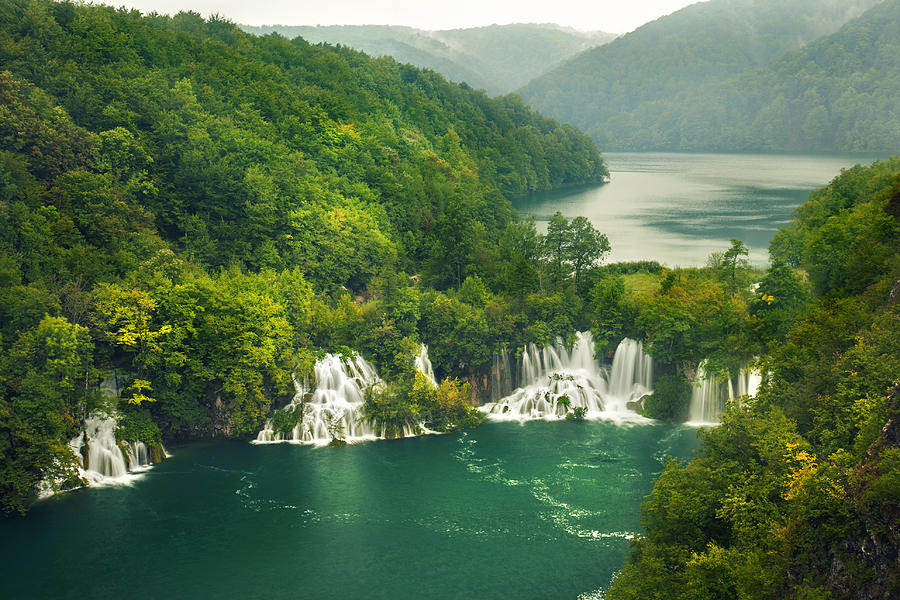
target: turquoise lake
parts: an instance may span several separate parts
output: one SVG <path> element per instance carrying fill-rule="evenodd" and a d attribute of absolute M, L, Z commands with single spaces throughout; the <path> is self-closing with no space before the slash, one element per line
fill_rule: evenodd
<path fill-rule="evenodd" d="M 667 456 L 688 457 L 697 444 L 695 429 L 657 424 L 623 426 L 605 422 L 490 423 L 462 433 L 363 443 L 336 449 L 283 444 L 255 446 L 245 442 L 202 442 L 171 449 L 173 456 L 129 486 L 78 490 L 38 503 L 26 518 L 0 520 L 0 559 L 8 570 L 0 582 L 0 597 L 73 599 L 290 598 L 518 598 L 597 598 L 626 559 L 630 537 L 639 531 L 638 508 Z"/>

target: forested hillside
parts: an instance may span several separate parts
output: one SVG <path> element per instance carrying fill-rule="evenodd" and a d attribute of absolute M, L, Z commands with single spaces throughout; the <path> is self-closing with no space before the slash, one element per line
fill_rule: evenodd
<path fill-rule="evenodd" d="M 399 62 L 433 70 L 456 82 L 463 82 L 476 89 L 485 89 L 489 95 L 506 94 L 524 85 L 557 64 L 584 50 L 609 42 L 617 35 L 603 32 L 584 32 L 551 24 L 511 24 L 452 30 L 428 31 L 399 26 L 364 25 L 358 26 L 240 26 L 247 32 L 257 34 L 278 33 L 290 39 L 300 36 L 311 43 L 341 44 L 364 52 L 374 57 L 391 56 Z"/>
<path fill-rule="evenodd" d="M 155 440 L 215 435 L 247 436 L 259 429 L 271 407 L 292 397 L 291 373 L 307 373 L 317 353 L 351 346 L 371 356 L 388 380 L 409 370 L 420 339 L 456 338 L 434 362 L 441 375 L 464 373 L 487 355 L 484 279 L 497 289 L 537 289 L 536 278 L 520 254 L 537 253 L 535 228 L 517 222 L 505 196 L 605 178 L 607 168 L 588 137 L 529 110 L 516 98 L 495 99 L 445 81 L 440 75 L 352 51 L 245 34 L 230 22 L 183 13 L 171 18 L 100 6 L 38 0 L 16 0 L 0 4 L 0 378 L 0 495 L 5 510 L 24 510 L 36 495 L 39 481 L 75 484 L 74 457 L 68 445 L 86 415 L 98 408 L 119 413 L 119 439 Z M 478 316 L 467 317 L 468 306 L 436 290 L 457 288 L 465 279 L 473 301 L 483 303 Z M 115 373 L 125 384 L 118 398 L 105 397 L 100 384 Z M 516 334 L 545 338 L 574 325 L 562 315 L 554 327 Z M 563 303 L 557 287 L 533 301 Z M 507 318 L 499 308 L 491 313 L 498 322 Z M 494 335 L 520 328 L 496 327 Z"/>
<path fill-rule="evenodd" d="M 758 69 L 726 82 L 707 85 L 670 98 L 644 104 L 610 128 L 608 137 L 624 147 L 690 150 L 801 151 L 893 151 L 900 147 L 900 63 L 895 59 L 900 53 L 900 1 L 886 0 L 831 35 L 817 40 Z"/>
<path fill-rule="evenodd" d="M 719 119 L 718 111 L 728 111 L 729 118 L 739 114 L 745 123 L 744 102 L 724 108 L 711 99 L 706 85 L 729 80 L 767 64 L 820 37 L 834 33 L 847 22 L 877 4 L 877 0 L 855 0 L 851 2 L 800 0 L 777 2 L 755 0 L 714 0 L 690 6 L 650 23 L 606 45 L 582 53 L 520 89 L 520 93 L 531 106 L 589 132 L 598 143 L 609 149 L 724 149 L 730 137 L 718 127 L 728 119 Z M 690 139 L 681 140 L 677 129 L 687 118 L 697 131 Z M 786 76 L 784 84 L 802 90 L 806 89 Z M 769 88 L 752 89 L 755 96 L 765 96 Z M 704 134 L 711 132 L 710 142 L 719 145 L 705 146 Z M 745 149 L 736 144 L 730 150 Z M 862 55 L 849 60 L 865 60 Z M 786 94 L 789 102 L 793 92 Z M 709 116 L 713 124 L 704 121 Z"/>
<path fill-rule="evenodd" d="M 756 316 L 794 310 L 781 334 L 771 335 L 768 350 L 759 363 L 766 375 L 759 395 L 729 409 L 720 426 L 701 432 L 702 448 L 688 464 L 670 461 L 641 511 L 646 534 L 635 540 L 629 561 L 607 594 L 610 599 L 683 598 L 894 598 L 900 595 L 900 406 L 900 224 L 900 158 L 871 166 L 849 169 L 800 208 L 793 224 L 778 235 L 771 248 L 773 263 L 752 309 Z M 785 266 L 801 267 L 808 276 L 816 300 L 798 311 L 796 286 L 774 285 Z"/>

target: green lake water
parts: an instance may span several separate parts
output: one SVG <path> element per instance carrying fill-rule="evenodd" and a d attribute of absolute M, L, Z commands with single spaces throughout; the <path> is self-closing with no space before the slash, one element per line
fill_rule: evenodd
<path fill-rule="evenodd" d="M 608 235 L 612 249 L 609 261 L 656 260 L 672 266 L 702 266 L 711 252 L 727 249 L 731 238 L 741 239 L 751 250 L 750 261 L 759 266 L 766 265 L 768 244 L 776 230 L 790 222 L 794 209 L 807 199 L 811 190 L 826 185 L 844 169 L 859 164 L 870 164 L 881 156 L 872 155 L 691 154 L 686 153 L 603 153 L 611 173 L 611 183 L 533 195 L 516 201 L 514 205 L 521 213 L 534 215 L 540 231 L 546 231 L 546 222 L 557 210 L 569 218 L 580 215 L 588 217 L 597 228 Z"/>
<path fill-rule="evenodd" d="M 639 530 L 638 507 L 668 455 L 686 458 L 697 445 L 695 429 L 658 424 L 621 426 L 606 422 L 540 422 L 488 423 L 472 431 L 412 439 L 370 442 L 337 449 L 218 441 L 196 443 L 172 449 L 174 456 L 129 486 L 79 490 L 40 502 L 26 518 L 0 520 L 0 562 L 6 569 L 0 581 L 0 598 L 110 599 L 387 598 L 517 598 L 597 598 L 627 557 L 628 539 Z"/>

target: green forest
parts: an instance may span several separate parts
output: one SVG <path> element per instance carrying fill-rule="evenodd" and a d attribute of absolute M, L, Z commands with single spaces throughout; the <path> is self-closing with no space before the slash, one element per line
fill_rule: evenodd
<path fill-rule="evenodd" d="M 769 316 L 753 326 L 769 342 L 759 362 L 766 375 L 759 394 L 728 410 L 720 426 L 701 431 L 701 448 L 689 463 L 669 462 L 640 512 L 646 534 L 633 542 L 631 557 L 609 591 L 608 598 L 890 598 L 900 593 L 898 518 L 900 489 L 900 285 L 900 159 L 847 170 L 798 209 L 795 220 L 777 234 L 770 248 L 772 262 L 749 309 L 756 317 Z M 810 287 L 799 286 L 790 273 L 804 273 Z"/>
<path fill-rule="evenodd" d="M 280 411 L 295 395 L 293 379 L 308 376 L 324 353 L 360 354 L 374 364 L 386 385 L 366 392 L 365 415 L 386 439 L 423 424 L 440 433 L 478 425 L 493 357 L 502 349 L 518 355 L 528 343 L 545 346 L 590 329 L 599 359 L 609 359 L 623 337 L 640 340 L 656 365 L 655 391 L 636 408 L 648 418 L 682 423 L 701 360 L 710 377 L 725 377 L 751 361 L 765 375 L 759 394 L 731 404 L 719 427 L 700 429 L 701 446 L 690 461 L 668 461 L 641 510 L 643 533 L 632 540 L 630 559 L 612 583 L 607 598 L 887 598 L 900 595 L 900 390 L 900 157 L 849 168 L 811 196 L 772 240 L 768 268 L 753 268 L 742 240 L 712 249 L 704 267 L 672 268 L 652 261 L 606 264 L 610 240 L 585 217 L 551 216 L 544 232 L 514 211 L 509 200 L 531 192 L 606 181 L 608 170 L 591 137 L 531 110 L 516 95 L 493 99 L 434 73 L 349 49 L 245 33 L 228 20 L 183 12 L 173 17 L 51 0 L 9 0 L 0 4 L 0 505 L 9 516 L 27 513 L 45 484 L 62 491 L 82 485 L 69 441 L 92 411 L 117 412 L 119 441 L 180 442 L 216 437 L 250 440 L 271 417 L 276 429 L 287 430 L 303 415 Z M 429 387 L 412 364 L 422 344 L 427 344 L 439 386 Z M 102 389 L 111 373 L 125 382 L 112 400 Z"/>
<path fill-rule="evenodd" d="M 36 482 L 55 472 L 71 477 L 72 457 L 64 442 L 96 404 L 101 377 L 115 368 L 130 375 L 122 402 L 125 421 L 158 426 L 167 439 L 214 435 L 246 436 L 259 429 L 268 410 L 292 396 L 290 372 L 311 368 L 317 349 L 348 346 L 371 355 L 387 377 L 418 336 L 442 340 L 457 328 L 461 335 L 435 359 L 442 374 L 460 374 L 489 352 L 487 314 L 519 332 L 525 306 L 485 308 L 488 288 L 535 291 L 532 312 L 565 303 L 560 286 L 542 289 L 532 267 L 537 239 L 533 225 L 518 221 L 507 198 L 531 191 L 604 180 L 608 172 L 596 148 L 585 135 L 532 112 L 514 97 L 496 100 L 390 59 L 373 60 L 355 51 L 245 34 L 229 22 L 184 12 L 172 18 L 97 6 L 24 0 L 0 6 L 2 182 L 2 312 L 3 380 L 0 420 L 4 508 L 22 511 L 34 498 Z M 525 334 L 532 339 L 572 329 L 571 318 L 563 314 Z M 477 310 L 457 297 L 457 288 L 481 304 Z"/>

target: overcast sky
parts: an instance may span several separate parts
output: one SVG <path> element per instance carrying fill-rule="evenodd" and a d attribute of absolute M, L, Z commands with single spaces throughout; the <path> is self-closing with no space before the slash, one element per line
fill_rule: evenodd
<path fill-rule="evenodd" d="M 235 22 L 250 25 L 275 24 L 295 25 L 366 24 L 406 25 L 424 29 L 446 29 L 510 23 L 555 23 L 585 30 L 600 30 L 623 34 L 647 22 L 691 4 L 697 0 L 443 0 L 439 2 L 422 0 L 97 0 L 101 3 L 133 7 L 145 12 L 172 14 L 181 10 L 193 10 L 206 16 L 217 13 Z"/>

